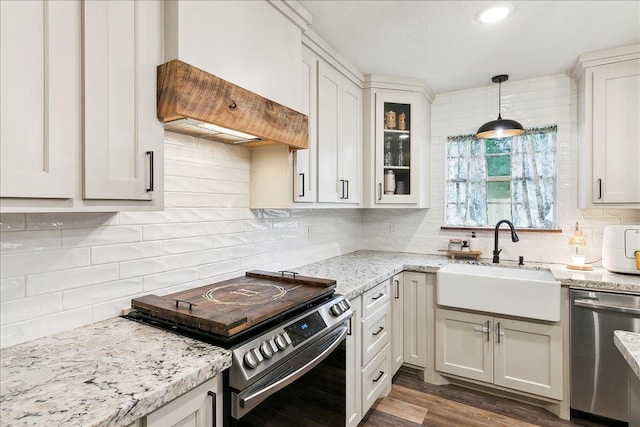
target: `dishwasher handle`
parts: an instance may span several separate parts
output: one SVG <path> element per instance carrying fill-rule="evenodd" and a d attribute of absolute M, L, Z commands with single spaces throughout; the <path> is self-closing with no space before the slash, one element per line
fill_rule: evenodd
<path fill-rule="evenodd" d="M 575 306 L 576 306 L 594 309 L 598 309 L 615 312 L 627 314 L 631 314 L 640 315 L 640 309 L 631 307 L 626 307 L 600 303 L 592 300 L 578 299 L 573 301 Z"/>

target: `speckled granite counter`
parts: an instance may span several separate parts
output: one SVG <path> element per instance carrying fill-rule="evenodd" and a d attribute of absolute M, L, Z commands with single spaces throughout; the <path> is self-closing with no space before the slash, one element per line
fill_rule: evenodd
<path fill-rule="evenodd" d="M 121 318 L 115 318 L 49 337 L 1 350 L 0 373 L 0 426 L 107 426 L 128 425 L 229 367 L 231 363 L 230 351 Z"/>
<path fill-rule="evenodd" d="M 640 333 L 616 330 L 614 333 L 614 340 L 615 344 L 633 371 L 638 377 L 640 380 Z"/>
<path fill-rule="evenodd" d="M 374 251 L 358 251 L 348 254 L 332 258 L 297 268 L 291 270 L 305 275 L 329 278 L 337 280 L 337 292 L 342 294 L 351 299 L 363 293 L 377 284 L 402 271 L 435 272 L 450 261 L 446 256 Z M 611 273 L 601 268 L 596 268 L 589 272 L 575 272 L 567 269 L 565 265 L 557 264 L 525 263 L 525 267 L 519 267 L 516 262 L 502 261 L 499 265 L 518 268 L 549 268 L 562 285 L 577 288 L 593 289 L 632 293 L 640 293 L 640 276 Z M 491 263 L 479 262 L 479 264 L 496 265 Z M 452 262 L 477 262 L 461 260 Z"/>

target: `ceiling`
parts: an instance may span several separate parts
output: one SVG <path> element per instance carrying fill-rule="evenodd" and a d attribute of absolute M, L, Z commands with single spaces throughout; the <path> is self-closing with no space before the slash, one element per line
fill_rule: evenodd
<path fill-rule="evenodd" d="M 381 74 L 423 79 L 434 94 L 490 85 L 492 76 L 507 73 L 512 81 L 550 75 L 569 73 L 581 53 L 602 49 L 640 43 L 640 1 L 510 1 L 514 10 L 507 19 L 496 24 L 481 24 L 475 19 L 478 12 L 493 1 L 465 1 L 301 0 L 300 4 L 313 15 L 311 29 L 365 74 Z"/>

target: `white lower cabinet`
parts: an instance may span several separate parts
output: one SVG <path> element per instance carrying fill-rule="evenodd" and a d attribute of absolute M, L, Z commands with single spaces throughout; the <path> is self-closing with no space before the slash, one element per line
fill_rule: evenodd
<path fill-rule="evenodd" d="M 222 376 L 218 375 L 179 397 L 153 412 L 147 415 L 144 419 L 140 420 L 138 425 L 142 425 L 148 427 L 189 427 L 222 426 L 223 407 L 222 396 Z"/>
<path fill-rule="evenodd" d="M 404 272 L 401 290 L 402 296 L 402 329 L 403 343 L 402 350 L 404 363 L 423 368 L 427 367 L 427 331 L 428 295 L 427 280 L 433 280 L 435 276 L 422 273 L 412 272 Z"/>
<path fill-rule="evenodd" d="M 392 328 L 391 341 L 391 361 L 392 373 L 395 374 L 402 365 L 404 361 L 403 348 L 404 343 L 403 308 L 404 297 L 403 286 L 403 274 L 401 273 L 391 278 L 391 290 L 392 294 L 391 305 Z"/>
<path fill-rule="evenodd" d="M 391 385 L 391 299 L 391 289 L 389 281 L 385 281 L 364 293 L 362 301 L 361 324 L 362 358 L 361 363 L 361 381 L 362 415 L 366 414 L 376 399 L 385 395 L 390 391 Z"/>
<path fill-rule="evenodd" d="M 346 427 L 356 427 L 363 416 L 362 410 L 361 387 L 361 345 L 359 329 L 362 298 L 358 297 L 350 301 L 353 313 L 349 326 L 349 331 L 347 336 L 346 349 Z"/>
<path fill-rule="evenodd" d="M 563 400 L 563 367 L 562 330 L 560 326 L 545 323 L 527 322 L 488 315 L 450 310 L 438 309 L 436 313 L 436 370 L 442 373 L 496 385 L 510 389 L 558 400 Z"/>
<path fill-rule="evenodd" d="M 388 343 L 375 357 L 370 363 L 363 368 L 362 373 L 362 400 L 363 412 L 366 413 L 378 398 L 388 394 L 391 386 L 391 371 L 390 348 Z"/>

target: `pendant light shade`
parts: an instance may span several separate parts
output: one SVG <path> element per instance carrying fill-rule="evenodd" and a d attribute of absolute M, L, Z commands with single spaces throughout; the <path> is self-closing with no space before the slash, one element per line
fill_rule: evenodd
<path fill-rule="evenodd" d="M 522 135 L 525 132 L 523 127 L 518 121 L 507 119 L 502 119 L 501 114 L 501 83 L 508 80 L 508 75 L 500 75 L 492 77 L 492 82 L 499 84 L 499 106 L 498 117 L 497 119 L 486 123 L 481 126 L 476 133 L 476 137 L 480 139 L 494 138 L 497 139 L 507 137 Z"/>

